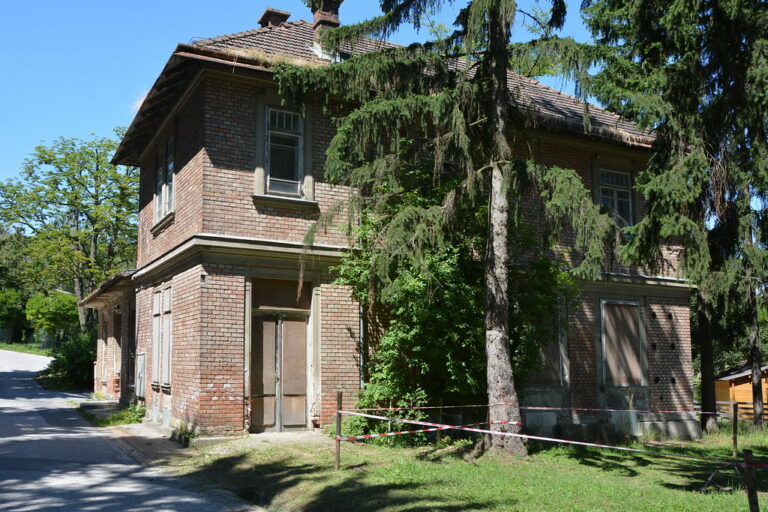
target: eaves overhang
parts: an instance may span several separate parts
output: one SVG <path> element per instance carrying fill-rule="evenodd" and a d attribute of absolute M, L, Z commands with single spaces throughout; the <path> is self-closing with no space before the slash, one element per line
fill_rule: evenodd
<path fill-rule="evenodd" d="M 78 307 L 95 308 L 103 307 L 121 300 L 133 293 L 134 286 L 131 280 L 132 275 L 137 271 L 134 270 L 127 270 L 116 275 L 103 283 L 94 291 L 82 300 L 78 302 Z"/>

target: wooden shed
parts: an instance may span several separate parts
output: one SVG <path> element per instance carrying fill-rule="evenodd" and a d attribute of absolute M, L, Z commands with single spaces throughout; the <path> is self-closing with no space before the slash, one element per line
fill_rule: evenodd
<path fill-rule="evenodd" d="M 716 400 L 719 402 L 729 402 L 752 403 L 751 370 L 748 362 L 737 367 L 727 370 L 719 375 L 716 381 Z M 768 364 L 762 367 L 762 377 L 763 399 L 764 402 L 768 401 Z"/>

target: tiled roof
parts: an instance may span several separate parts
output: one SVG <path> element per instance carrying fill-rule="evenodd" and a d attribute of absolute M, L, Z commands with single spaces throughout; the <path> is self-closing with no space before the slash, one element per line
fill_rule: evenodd
<path fill-rule="evenodd" d="M 200 48 L 227 52 L 231 51 L 254 50 L 262 52 L 269 57 L 281 56 L 309 61 L 324 61 L 313 51 L 314 37 L 311 23 L 305 20 L 287 21 L 278 27 L 258 29 L 196 41 L 192 45 Z M 570 131 L 583 132 L 584 102 L 572 96 L 549 87 L 534 79 L 510 73 L 508 82 L 511 89 L 518 99 L 539 114 L 539 118 L 543 124 Z M 641 130 L 633 123 L 611 112 L 593 105 L 589 105 L 589 113 L 591 128 L 591 134 L 624 142 L 628 144 L 646 146 L 651 143 L 653 136 L 649 133 Z M 398 46 L 388 42 L 371 39 L 365 39 L 356 44 L 353 51 L 357 54 Z"/>

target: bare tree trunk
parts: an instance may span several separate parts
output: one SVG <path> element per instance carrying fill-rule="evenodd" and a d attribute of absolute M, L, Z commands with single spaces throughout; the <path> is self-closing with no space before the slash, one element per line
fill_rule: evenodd
<path fill-rule="evenodd" d="M 697 324 L 696 337 L 699 348 L 701 367 L 701 411 L 714 414 L 701 414 L 701 429 L 710 433 L 718 430 L 716 418 L 716 399 L 714 365 L 714 358 L 711 331 L 712 309 L 711 305 L 700 291 L 697 297 Z"/>
<path fill-rule="evenodd" d="M 78 302 L 83 299 L 83 291 L 82 282 L 80 277 L 75 277 L 73 281 L 75 298 L 77 298 Z M 82 332 L 85 332 L 87 325 L 87 316 L 86 308 L 78 306 L 78 315 L 80 328 Z"/>
<path fill-rule="evenodd" d="M 509 289 L 508 276 L 509 254 L 508 250 L 509 202 L 508 186 L 511 168 L 511 149 L 508 142 L 509 130 L 507 124 L 507 42 L 509 35 L 509 21 L 493 10 L 489 14 L 488 26 L 490 43 L 491 85 L 492 96 L 489 115 L 493 136 L 493 146 L 492 157 L 494 161 L 491 182 L 489 236 L 486 254 L 485 279 L 486 294 L 485 303 L 486 354 L 487 358 L 487 391 L 490 404 L 506 404 L 490 407 L 488 420 L 518 422 L 520 418 L 518 399 L 514 383 L 509 338 Z M 492 452 L 506 452 L 523 456 L 528 453 L 523 438 L 508 436 L 490 435 L 485 438 L 486 447 Z M 490 428 L 497 431 L 518 432 L 520 427 L 491 423 Z"/>
<path fill-rule="evenodd" d="M 747 291 L 745 310 L 748 320 L 749 360 L 751 368 L 754 424 L 759 426 L 763 425 L 763 410 L 761 356 L 759 341 L 759 325 L 756 292 L 756 286 L 749 257 L 745 256 L 744 263 L 746 267 L 745 276 Z M 751 223 L 746 229 L 744 240 L 745 247 L 751 248 L 753 244 L 753 231 Z M 745 195 L 749 198 L 749 190 L 745 189 Z"/>
<path fill-rule="evenodd" d="M 756 291 L 750 286 L 747 299 L 747 310 L 749 317 L 749 358 L 751 370 L 754 422 L 755 425 L 763 426 L 763 401 L 761 359 L 759 340 L 759 331 L 758 314 L 756 300 Z"/>

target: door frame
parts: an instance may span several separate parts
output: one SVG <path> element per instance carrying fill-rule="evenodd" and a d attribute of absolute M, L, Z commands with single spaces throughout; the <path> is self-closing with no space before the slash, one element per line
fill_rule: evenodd
<path fill-rule="evenodd" d="M 247 380 L 246 385 L 249 408 L 247 414 L 248 430 L 252 431 L 254 426 L 251 422 L 251 408 L 252 390 L 251 386 L 253 371 L 251 364 L 252 347 L 255 340 L 252 334 L 254 323 L 253 318 L 257 316 L 277 316 L 275 342 L 275 374 L 277 378 L 275 388 L 275 424 L 264 431 L 285 431 L 282 414 L 282 383 L 283 355 L 282 330 L 277 326 L 281 326 L 284 318 L 299 318 L 305 320 L 305 376 L 306 380 L 305 393 L 305 424 L 300 428 L 307 428 L 311 425 L 310 408 L 310 401 L 312 397 L 312 374 L 310 370 L 311 360 L 313 356 L 311 338 L 313 330 L 312 323 L 312 310 L 284 308 L 251 308 L 249 324 L 248 348 L 247 353 L 248 358 L 246 364 L 248 370 L 246 374 Z M 292 426 L 287 430 L 295 430 L 297 426 Z"/>

